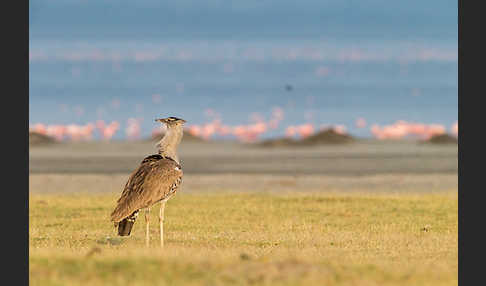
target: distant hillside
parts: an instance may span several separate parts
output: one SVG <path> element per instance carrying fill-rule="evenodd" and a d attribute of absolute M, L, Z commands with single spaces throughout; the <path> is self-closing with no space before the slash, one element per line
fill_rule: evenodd
<path fill-rule="evenodd" d="M 458 144 L 458 139 L 448 134 L 440 134 L 442 135 L 437 135 L 433 136 L 429 139 L 424 142 L 424 143 L 439 144 Z"/>
<path fill-rule="evenodd" d="M 328 144 L 345 144 L 350 143 L 355 141 L 355 138 L 347 134 L 342 134 L 335 131 L 334 129 L 330 128 L 317 133 L 313 135 L 307 137 L 303 139 L 297 140 L 289 138 L 282 138 L 272 139 L 266 140 L 260 143 L 259 142 L 259 146 L 266 147 L 274 147 L 297 146 L 325 145 Z"/>
<path fill-rule="evenodd" d="M 297 145 L 297 141 L 293 139 L 289 138 L 277 138 L 275 139 L 271 139 L 260 142 L 258 145 L 264 147 L 278 147 L 293 146 Z"/>
<path fill-rule="evenodd" d="M 56 143 L 56 140 L 55 139 L 51 137 L 37 132 L 31 131 L 29 131 L 29 146 L 34 146 L 51 144 Z"/>
<path fill-rule="evenodd" d="M 300 140 L 299 144 L 304 145 L 309 145 L 330 144 L 343 144 L 350 143 L 356 140 L 353 137 L 347 134 L 342 134 L 335 131 L 334 129 L 330 128 L 331 129 L 326 129 L 313 135 L 307 137 L 301 140 Z"/>

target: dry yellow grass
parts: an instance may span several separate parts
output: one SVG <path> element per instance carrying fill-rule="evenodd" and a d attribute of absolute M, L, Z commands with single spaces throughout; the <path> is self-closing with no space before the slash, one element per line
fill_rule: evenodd
<path fill-rule="evenodd" d="M 152 211 L 151 226 L 152 247 L 144 248 L 144 224 L 143 215 L 138 218 L 131 237 L 119 238 L 108 219 L 119 193 L 93 193 L 49 194 L 31 193 L 29 205 L 30 209 L 30 253 L 29 264 L 31 285 L 457 285 L 458 263 L 458 246 L 457 191 L 429 194 L 375 194 L 355 192 L 345 194 L 333 193 L 302 193 L 212 192 L 180 193 L 167 203 L 165 228 L 166 246 L 163 250 L 157 247 L 157 208 Z"/>

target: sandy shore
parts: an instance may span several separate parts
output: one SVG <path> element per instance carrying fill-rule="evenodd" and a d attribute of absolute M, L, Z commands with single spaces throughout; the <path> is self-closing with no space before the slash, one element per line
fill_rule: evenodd
<path fill-rule="evenodd" d="M 440 192 L 450 190 L 457 191 L 457 145 L 441 146 L 426 145 L 413 142 L 390 142 L 370 141 L 350 145 L 297 148 L 263 148 L 233 143 L 186 143 L 181 145 L 180 154 L 185 176 L 184 175 L 183 192 L 232 191 L 261 191 L 292 192 L 297 191 L 360 192 Z M 155 152 L 154 142 L 116 142 L 110 143 L 59 144 L 41 147 L 31 147 L 30 152 L 30 193 L 67 192 L 121 192 L 130 172 L 136 167 L 144 157 Z"/>
<path fill-rule="evenodd" d="M 294 148 L 264 148 L 234 143 L 184 143 L 180 149 L 180 156 L 185 174 L 258 174 L 297 175 L 304 174 L 350 176 L 361 175 L 392 174 L 457 174 L 457 145 L 439 146 L 420 144 L 413 142 L 391 142 L 370 141 L 347 145 Z M 29 157 L 29 169 L 31 174 L 40 173 L 91 173 L 104 174 L 129 173 L 139 164 L 144 157 L 156 152 L 153 142 L 117 142 L 113 143 L 96 143 L 60 144 L 42 147 L 31 147 Z"/>
<path fill-rule="evenodd" d="M 457 191 L 457 175 L 445 174 L 403 174 L 399 175 L 393 174 L 361 176 L 331 176 L 309 175 L 298 175 L 294 176 L 286 175 L 211 174 L 203 175 L 193 175 L 189 174 L 184 176 L 181 192 L 189 193 L 200 192 L 289 192 L 356 192 L 379 193 L 424 193 Z M 77 193 L 81 192 L 92 193 L 121 193 L 129 174 L 30 174 L 30 193 Z"/>

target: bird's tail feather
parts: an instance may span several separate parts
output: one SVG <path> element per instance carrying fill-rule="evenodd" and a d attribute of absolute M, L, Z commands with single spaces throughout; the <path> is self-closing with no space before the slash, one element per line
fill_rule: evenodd
<path fill-rule="evenodd" d="M 131 232 L 131 230 L 136 220 L 139 211 L 138 210 L 133 213 L 133 214 L 119 222 L 118 225 L 118 235 L 121 236 L 129 236 Z"/>

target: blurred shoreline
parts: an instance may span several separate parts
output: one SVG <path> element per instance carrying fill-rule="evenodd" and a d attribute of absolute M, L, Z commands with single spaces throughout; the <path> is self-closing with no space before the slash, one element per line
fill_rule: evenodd
<path fill-rule="evenodd" d="M 457 144 L 438 145 L 434 144 L 421 144 L 416 141 L 399 140 L 395 141 L 360 140 L 351 144 L 269 148 L 251 144 L 212 141 L 204 142 L 182 142 L 180 149 L 180 156 L 186 174 L 235 174 L 314 175 L 355 176 L 382 174 L 457 174 Z M 143 158 L 156 152 L 155 142 L 150 141 L 96 142 L 54 144 L 43 146 L 31 146 L 29 152 L 29 174 L 53 174 L 57 173 L 72 174 L 124 174 L 129 173 L 136 168 Z"/>

